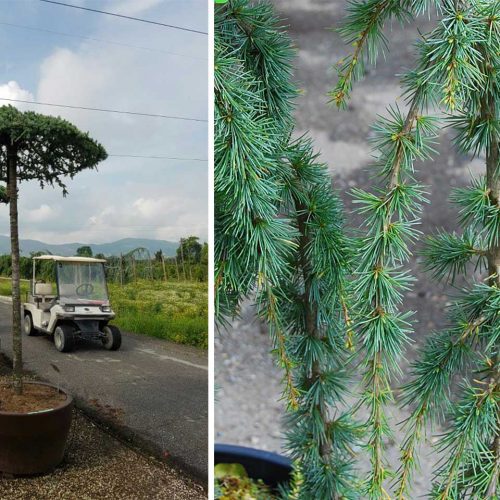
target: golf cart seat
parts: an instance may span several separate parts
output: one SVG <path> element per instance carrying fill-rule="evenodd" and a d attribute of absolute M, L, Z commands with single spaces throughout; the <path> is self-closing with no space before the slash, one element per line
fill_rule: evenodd
<path fill-rule="evenodd" d="M 55 296 L 52 292 L 52 286 L 50 283 L 36 282 L 34 289 L 34 299 L 40 309 L 47 311 L 52 307 Z"/>
<path fill-rule="evenodd" d="M 50 283 L 38 282 L 36 283 L 35 284 L 35 295 L 37 296 L 41 296 L 43 297 L 52 295 L 52 286 Z"/>

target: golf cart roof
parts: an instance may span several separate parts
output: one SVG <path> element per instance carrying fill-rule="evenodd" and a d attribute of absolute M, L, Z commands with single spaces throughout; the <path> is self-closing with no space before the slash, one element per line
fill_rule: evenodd
<path fill-rule="evenodd" d="M 33 260 L 51 260 L 57 262 L 63 262 L 84 263 L 106 263 L 106 260 L 86 257 L 72 256 L 74 257 L 67 257 L 52 255 L 42 255 L 33 257 Z"/>

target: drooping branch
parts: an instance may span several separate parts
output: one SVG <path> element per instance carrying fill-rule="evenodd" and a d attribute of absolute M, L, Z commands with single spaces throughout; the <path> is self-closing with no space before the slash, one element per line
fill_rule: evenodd
<path fill-rule="evenodd" d="M 476 269 L 488 268 L 488 275 L 485 281 L 463 291 L 450 310 L 450 326 L 442 332 L 432 333 L 413 368 L 414 379 L 403 388 L 405 403 L 416 406 L 408 420 L 409 431 L 402 448 L 402 462 L 398 486 L 398 498 L 403 499 L 416 458 L 415 448 L 427 423 L 434 418 L 446 415 L 446 429 L 435 446 L 444 455 L 436 471 L 436 482 L 431 493 L 432 498 L 443 500 L 462 498 L 496 498 L 498 484 L 498 443 L 499 421 L 498 393 L 499 287 L 498 259 L 500 210 L 498 204 L 499 189 L 498 172 L 498 91 L 496 61 L 498 57 L 498 3 L 454 2 L 455 16 L 449 15 L 443 23 L 448 29 L 450 47 L 440 48 L 440 39 L 429 41 L 435 53 L 440 50 L 449 52 L 451 64 L 441 68 L 443 76 L 436 80 L 442 84 L 443 101 L 454 114 L 448 120 L 457 132 L 455 143 L 462 152 L 475 155 L 484 152 L 486 157 L 486 175 L 479 180 L 473 180 L 471 186 L 455 190 L 451 200 L 459 206 L 459 221 L 465 232 L 460 236 L 443 233 L 431 239 L 426 255 L 428 268 L 439 278 L 447 277 L 452 282 L 458 273 L 467 275 L 469 262 L 476 257 Z M 463 376 L 460 397 L 450 398 L 451 385 L 456 374 Z M 438 65 L 431 77 L 440 69 Z M 440 242 L 444 243 L 439 253 Z"/>
<path fill-rule="evenodd" d="M 299 240 L 299 256 L 300 264 L 304 286 L 304 292 L 303 296 L 306 334 L 319 342 L 325 341 L 321 328 L 321 320 L 318 314 L 318 307 L 314 298 L 311 287 L 314 276 L 311 271 L 311 264 L 308 260 L 308 254 L 310 243 L 307 229 L 308 209 L 300 200 L 294 199 L 297 213 L 297 221 L 300 235 Z M 320 383 L 323 375 L 323 371 L 319 359 L 313 362 L 307 382 L 309 386 Z M 328 408 L 323 396 L 316 401 L 316 408 L 317 414 L 321 420 L 322 426 L 326 429 L 329 423 Z M 328 435 L 325 435 L 320 444 L 319 442 L 320 455 L 326 464 L 330 462 L 330 457 L 331 443 Z"/>
<path fill-rule="evenodd" d="M 363 359 L 365 367 L 364 378 L 365 395 L 364 400 L 371 412 L 367 425 L 371 430 L 369 442 L 371 453 L 372 474 L 367 484 L 367 495 L 371 498 L 390 498 L 384 486 L 388 473 L 383 456 L 384 452 L 383 438 L 389 431 L 384 408 L 393 397 L 390 385 L 391 373 L 395 371 L 402 347 L 406 341 L 410 326 L 407 316 L 398 313 L 398 304 L 401 300 L 400 289 L 409 289 L 408 275 L 396 273 L 396 269 L 409 257 L 406 240 L 413 241 L 414 233 L 408 222 L 409 213 L 412 220 L 416 217 L 415 210 L 421 198 L 418 188 L 410 187 L 411 174 L 414 159 L 425 155 L 426 148 L 424 136 L 434 132 L 432 126 L 422 135 L 420 127 L 426 120 L 418 115 L 421 104 L 419 91 L 414 94 L 404 121 L 396 114 L 396 121 L 385 123 L 379 127 L 388 138 L 381 138 L 380 142 L 387 145 L 383 147 L 381 164 L 388 180 L 382 194 L 377 197 L 362 193 L 358 194 L 358 203 L 363 203 L 363 212 L 373 213 L 368 220 L 369 235 L 365 237 L 362 249 L 366 255 L 356 271 L 360 278 L 355 286 L 355 292 L 361 304 L 359 312 L 360 335 L 366 351 Z"/>
<path fill-rule="evenodd" d="M 296 407 L 296 390 L 293 385 L 290 360 L 285 347 L 285 333 L 278 306 L 279 282 L 291 272 L 287 260 L 295 245 L 295 233 L 288 219 L 280 216 L 279 207 L 282 202 L 280 190 L 281 178 L 287 174 L 287 166 L 280 160 L 291 130 L 293 99 L 296 89 L 290 77 L 293 52 L 291 41 L 280 28 L 271 6 L 263 3 L 255 6 L 244 0 L 231 0 L 227 5 L 216 8 L 215 23 L 215 73 L 214 77 L 215 115 L 215 221 L 216 243 L 214 251 L 216 318 L 221 323 L 224 317 L 237 314 L 241 299 L 253 293 L 257 294 L 258 314 L 268 323 L 277 361 L 284 372 L 285 398 L 289 407 Z"/>
<path fill-rule="evenodd" d="M 486 182 L 492 204 L 500 207 L 500 151 L 499 142 L 500 138 L 493 132 L 486 151 Z M 496 433 L 493 439 L 492 450 L 494 458 L 494 465 L 491 477 L 486 493 L 486 498 L 495 498 L 497 495 L 497 490 L 500 471 L 500 404 L 498 404 L 497 412 Z M 500 288 L 500 241 L 497 235 L 497 240 L 488 250 L 487 256 L 488 262 L 489 279 L 490 285 Z M 484 97 L 482 101 L 483 109 L 482 115 L 485 121 L 497 122 L 500 118 L 496 115 L 497 111 L 496 95 L 491 94 Z M 489 384 L 498 390 L 498 385 L 500 377 L 500 367 L 498 347 L 497 345 L 491 363 Z"/>
<path fill-rule="evenodd" d="M 346 342 L 348 338 L 349 321 L 343 301 L 348 260 L 347 241 L 342 232 L 342 214 L 339 200 L 331 188 L 331 182 L 326 167 L 317 161 L 310 142 L 303 138 L 289 146 L 289 159 L 293 173 L 286 183 L 290 210 L 297 224 L 299 244 L 293 260 L 294 275 L 291 281 L 285 280 L 283 285 L 288 294 L 283 301 L 283 312 L 288 328 L 289 346 L 295 366 L 294 371 L 298 391 L 298 407 L 289 416 L 288 447 L 300 473 L 302 498 L 323 498 L 336 499 L 352 495 L 356 491 L 355 482 L 351 476 L 352 449 L 359 439 L 356 425 L 340 406 L 347 389 L 348 373 L 344 365 L 347 357 Z"/>
<path fill-rule="evenodd" d="M 344 24 L 338 31 L 347 43 L 354 45 L 354 51 L 342 60 L 337 63 L 338 79 L 335 88 L 328 93 L 332 101 L 340 108 L 345 107 L 353 87 L 354 82 L 363 76 L 365 59 L 375 64 L 381 44 L 386 46 L 387 42 L 383 34 L 384 24 L 393 17 L 403 20 L 412 18 L 410 14 L 413 9 L 414 2 L 403 0 L 368 0 L 353 3 L 348 7 L 349 13 Z"/>

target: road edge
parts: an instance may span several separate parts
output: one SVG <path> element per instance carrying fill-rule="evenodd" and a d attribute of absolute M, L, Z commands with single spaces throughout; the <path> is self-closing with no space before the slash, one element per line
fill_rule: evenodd
<path fill-rule="evenodd" d="M 208 489 L 208 471 L 204 472 L 199 470 L 186 462 L 183 458 L 176 455 L 165 455 L 165 451 L 157 444 L 144 438 L 128 427 L 104 415 L 84 399 L 72 393 L 75 405 L 80 411 L 102 429 L 128 447 L 148 458 L 151 458 L 172 467 L 179 472 L 187 475 L 188 479 L 203 487 L 205 491 Z M 10 297 L 0 296 L 0 303 L 11 304 L 12 300 Z M 25 373 L 33 373 L 40 381 L 48 381 L 33 371 Z M 2 351 L 0 354 L 4 356 L 12 364 L 12 358 Z"/>
<path fill-rule="evenodd" d="M 104 415 L 97 409 L 80 397 L 73 395 L 76 407 L 81 411 L 91 420 L 109 434 L 142 455 L 160 462 L 172 467 L 179 472 L 187 475 L 189 479 L 193 481 L 207 490 L 208 486 L 208 477 L 196 468 L 185 462 L 182 458 L 175 455 L 171 455 L 165 456 L 165 451 L 157 444 L 144 438 L 125 425 L 119 423 L 115 420 Z"/>

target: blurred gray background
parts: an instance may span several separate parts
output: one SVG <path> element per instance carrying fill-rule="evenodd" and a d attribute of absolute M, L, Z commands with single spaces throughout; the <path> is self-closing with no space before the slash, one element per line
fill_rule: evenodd
<path fill-rule="evenodd" d="M 322 159 L 330 168 L 334 187 L 340 192 L 344 202 L 348 227 L 358 227 L 360 221 L 352 213 L 352 204 L 348 191 L 355 186 L 368 189 L 371 184 L 371 150 L 368 140 L 371 134 L 371 127 L 379 114 L 385 115 L 387 106 L 396 104 L 402 109 L 406 108 L 401 92 L 398 76 L 411 66 L 415 58 L 414 45 L 419 31 L 425 33 L 432 29 L 433 21 L 423 17 L 403 27 L 396 21 L 385 30 L 390 42 L 389 52 L 381 56 L 376 68 L 370 67 L 364 79 L 356 84 L 349 106 L 343 112 L 328 103 L 327 93 L 336 83 L 335 63 L 350 51 L 332 29 L 340 27 L 348 3 L 342 0 L 275 0 L 276 10 L 283 19 L 298 50 L 295 78 L 303 92 L 297 101 L 296 120 L 296 135 L 309 132 Z M 215 409 L 215 442 L 250 446 L 278 452 L 282 451 L 282 427 L 283 405 L 281 400 L 280 370 L 276 368 L 269 353 L 270 343 L 265 328 L 254 319 L 252 306 L 246 305 L 241 320 L 234 322 L 231 331 L 219 333 L 215 343 L 215 364 L 216 384 L 219 388 Z M 433 161 L 416 164 L 418 179 L 428 186 L 430 205 L 425 207 L 421 230 L 426 235 L 440 228 L 457 229 L 456 215 L 448 200 L 451 188 L 468 184 L 471 172 L 481 172 L 484 167 L 480 159 L 473 161 L 457 154 L 451 144 L 451 131 L 443 129 Z M 434 281 L 422 270 L 418 244 L 411 262 L 412 272 L 418 279 L 412 291 L 408 293 L 404 305 L 404 309 L 417 311 L 413 343 L 406 352 L 406 360 L 402 360 L 403 379 L 394 383 L 395 388 L 408 377 L 408 366 L 428 332 L 446 325 L 444 310 L 452 290 Z M 433 439 L 429 439 L 422 447 L 421 470 L 418 474 L 412 499 L 429 492 L 435 456 L 429 456 Z M 398 468 L 401 431 L 397 430 L 394 439 L 387 443 L 389 461 L 393 467 Z M 394 424 L 402 421 L 408 414 L 395 406 L 389 409 Z"/>

